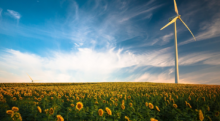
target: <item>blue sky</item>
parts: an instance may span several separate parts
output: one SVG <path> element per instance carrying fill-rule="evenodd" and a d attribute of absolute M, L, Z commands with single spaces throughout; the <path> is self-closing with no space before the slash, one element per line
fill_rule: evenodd
<path fill-rule="evenodd" d="M 26 72 L 35 80 L 43 80 L 40 82 L 150 82 L 175 83 L 174 66 L 174 44 L 173 25 L 171 25 L 161 31 L 160 30 L 163 26 L 167 24 L 169 18 L 176 15 L 174 8 L 173 0 L 75 0 L 0 0 L 0 82 L 31 82 Z M 220 0 L 176 0 L 179 12 L 183 21 L 188 25 L 198 41 L 194 41 L 192 35 L 180 21 L 177 22 L 179 61 L 179 72 L 180 76 L 179 83 L 208 84 L 220 84 Z"/>

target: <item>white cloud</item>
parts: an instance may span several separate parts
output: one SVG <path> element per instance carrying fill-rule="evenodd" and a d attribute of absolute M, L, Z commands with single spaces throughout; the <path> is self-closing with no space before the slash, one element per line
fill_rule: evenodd
<path fill-rule="evenodd" d="M 220 53 L 210 53 L 204 52 L 200 52 L 198 53 L 194 53 L 186 55 L 182 57 L 179 57 L 179 65 L 189 65 L 194 64 L 198 62 L 203 62 L 204 64 L 215 65 L 219 65 L 218 59 L 219 61 L 220 59 Z"/>
<path fill-rule="evenodd" d="M 17 12 L 16 11 L 7 9 L 8 13 L 14 18 L 18 20 L 21 18 L 21 15 Z"/>
<path fill-rule="evenodd" d="M 126 67 L 130 67 L 135 66 L 130 70 L 124 70 L 127 72 L 134 72 L 139 67 L 145 66 L 146 68 L 143 70 L 149 69 L 149 67 L 169 67 L 174 66 L 174 60 L 173 53 L 169 53 L 171 48 L 166 48 L 158 51 L 154 51 L 142 54 L 134 54 L 128 51 L 124 52 L 122 48 L 116 51 L 115 52 L 114 48 L 102 52 L 98 52 L 88 48 L 78 48 L 79 52 L 72 52 L 66 53 L 56 52 L 52 51 L 48 57 L 42 57 L 34 54 L 28 53 L 22 53 L 22 52 L 10 49 L 6 50 L 6 53 L 1 53 L 0 62 L 0 71 L 2 72 L 0 75 L 0 81 L 3 82 L 21 81 L 26 82 L 31 82 L 26 74 L 27 73 L 35 80 L 41 80 L 51 82 L 90 82 L 111 81 L 115 80 L 108 80 L 112 72 L 119 70 Z M 185 56 L 184 56 L 179 59 L 179 65 L 189 65 L 197 62 L 204 61 L 205 64 L 215 65 L 219 65 L 220 54 L 217 53 L 213 54 L 205 53 L 207 54 L 200 53 L 197 53 Z M 161 82 L 165 82 L 172 83 L 173 81 L 172 73 L 175 71 L 172 67 L 171 69 L 163 73 L 159 74 L 154 74 L 146 73 L 140 76 L 131 74 L 126 80 L 133 81 L 140 81 Z M 116 79 L 115 81 L 120 81 Z"/>

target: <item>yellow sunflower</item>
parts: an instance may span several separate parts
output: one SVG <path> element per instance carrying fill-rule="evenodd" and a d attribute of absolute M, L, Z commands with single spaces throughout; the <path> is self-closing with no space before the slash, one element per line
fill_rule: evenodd
<path fill-rule="evenodd" d="M 108 114 L 108 115 L 112 115 L 112 114 L 111 110 L 107 107 L 106 106 L 106 110 Z"/>
<path fill-rule="evenodd" d="M 38 105 L 37 107 L 38 110 L 41 114 L 42 111 L 40 107 Z"/>
<path fill-rule="evenodd" d="M 81 102 L 77 102 L 76 107 L 76 109 L 80 111 L 83 107 L 83 103 Z"/>
<path fill-rule="evenodd" d="M 149 108 L 152 109 L 154 108 L 154 105 L 151 103 L 149 103 Z"/>
<path fill-rule="evenodd" d="M 121 107 L 124 111 L 125 108 L 124 103 L 123 105 L 122 103 Z"/>
<path fill-rule="evenodd" d="M 99 116 L 102 116 L 104 112 L 102 109 L 99 109 L 98 112 Z"/>
<path fill-rule="evenodd" d="M 12 111 L 17 112 L 15 111 L 19 111 L 19 108 L 17 107 L 12 107 Z"/>
<path fill-rule="evenodd" d="M 177 108 L 177 104 L 173 104 L 173 107 L 176 108 Z"/>
<path fill-rule="evenodd" d="M 203 110 L 199 110 L 199 120 L 202 121 L 204 120 L 204 117 L 202 111 Z"/>
<path fill-rule="evenodd" d="M 61 115 L 57 115 L 57 121 L 64 121 L 64 119 Z"/>

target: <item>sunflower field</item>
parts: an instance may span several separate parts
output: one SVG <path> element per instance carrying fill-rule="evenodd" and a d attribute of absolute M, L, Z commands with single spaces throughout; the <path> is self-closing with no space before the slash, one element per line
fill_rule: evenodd
<path fill-rule="evenodd" d="M 220 121 L 220 85 L 207 85 L 185 84 L 154 83 L 143 82 L 111 82 L 107 83 L 12 83 L 0 83 L 0 120 L 3 121 L 68 121 Z"/>

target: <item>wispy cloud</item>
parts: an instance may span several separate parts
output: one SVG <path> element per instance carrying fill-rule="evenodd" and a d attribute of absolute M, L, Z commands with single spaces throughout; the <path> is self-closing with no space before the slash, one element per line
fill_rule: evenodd
<path fill-rule="evenodd" d="M 162 6 L 163 5 L 152 6 L 154 7 L 150 6 L 146 6 L 146 5 L 150 5 L 151 2 L 152 4 L 152 0 L 150 2 L 145 5 L 142 6 L 144 6 L 149 9 L 144 10 L 142 7 L 135 8 L 130 10 L 128 15 L 123 18 L 120 22 L 124 22 L 128 20 L 138 16 L 142 14 L 149 13 L 149 14 L 145 16 L 148 16 L 143 18 L 149 18 L 151 15 L 152 14 L 148 12 L 151 12 L 156 9 Z"/>
<path fill-rule="evenodd" d="M 143 67 L 147 66 L 152 67 L 170 67 L 174 66 L 174 62 L 173 53 L 168 53 L 170 52 L 170 48 L 163 49 L 158 51 L 154 51 L 142 54 L 134 54 L 128 51 L 122 53 L 122 49 L 116 50 L 113 48 L 107 51 L 103 52 L 98 52 L 88 48 L 79 48 L 78 52 L 74 52 L 64 53 L 52 51 L 48 53 L 49 57 L 42 57 L 34 54 L 28 53 L 23 53 L 19 51 L 8 49 L 4 52 L 1 53 L 0 63 L 1 71 L 9 75 L 15 75 L 13 78 L 23 75 L 19 77 L 26 81 L 29 81 L 25 74 L 27 72 L 32 75 L 35 80 L 41 80 L 54 81 L 56 82 L 65 80 L 65 82 L 76 81 L 104 81 L 113 81 L 108 79 L 112 72 L 123 68 L 135 66 L 139 67 Z M 179 65 L 189 65 L 198 62 L 204 61 L 205 64 L 218 65 L 220 64 L 216 61 L 213 61 L 213 59 L 220 59 L 220 54 L 213 54 L 215 55 L 198 53 L 196 54 L 184 56 L 179 59 Z M 140 81 L 148 77 L 152 80 L 159 81 L 167 75 L 168 76 L 174 71 L 171 69 L 157 78 L 157 74 L 154 76 L 150 77 L 149 74 L 142 77 L 134 76 L 136 77 L 136 81 Z M 2 75 L 2 80 L 0 81 L 6 81 L 11 76 L 7 76 Z M 167 78 L 168 83 L 170 79 L 167 76 Z"/>
<path fill-rule="evenodd" d="M 213 21 L 209 21 L 203 22 L 200 24 L 200 32 L 195 36 L 197 40 L 197 41 L 206 40 L 216 37 L 219 37 L 220 35 L 220 29 L 219 31 L 220 25 L 220 16 L 213 16 L 215 17 L 211 20 Z M 180 43 L 179 44 L 179 45 L 183 45 L 188 43 L 195 42 L 193 38 L 192 38 L 190 39 L 189 39 Z"/>
<path fill-rule="evenodd" d="M 20 13 L 17 12 L 13 10 L 7 9 L 7 10 L 9 14 L 10 15 L 12 15 L 10 16 L 16 19 L 19 20 L 21 17 Z"/>

